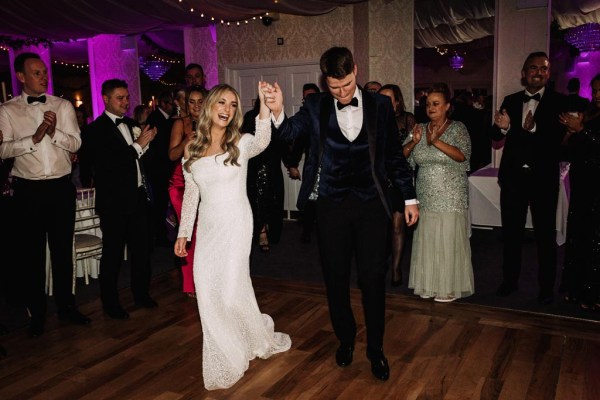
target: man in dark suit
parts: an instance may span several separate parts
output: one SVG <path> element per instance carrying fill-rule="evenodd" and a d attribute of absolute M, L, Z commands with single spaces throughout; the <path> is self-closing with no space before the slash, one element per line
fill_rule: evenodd
<path fill-rule="evenodd" d="M 117 287 L 118 276 L 126 244 L 129 251 L 129 259 L 131 263 L 131 287 L 136 305 L 146 308 L 153 308 L 158 305 L 149 295 L 149 289 L 151 276 L 149 226 L 150 200 L 142 162 L 143 156 L 156 134 L 156 129 L 148 126 L 142 131 L 134 120 L 125 116 L 129 106 L 129 95 L 126 82 L 118 79 L 111 79 L 102 83 L 102 95 L 105 105 L 105 112 L 87 127 L 84 137 L 84 146 L 91 159 L 96 190 L 96 209 L 99 215 L 103 237 L 103 251 L 100 263 L 100 277 L 101 297 L 105 313 L 113 319 L 127 319 L 129 315 L 120 304 Z"/>
<path fill-rule="evenodd" d="M 557 258 L 556 233 L 556 215 L 559 187 L 559 149 L 565 131 L 559 122 L 559 114 L 565 110 L 566 103 L 564 95 L 554 92 L 546 86 L 550 73 L 550 65 L 547 55 L 541 51 L 530 54 L 526 59 L 521 72 L 525 90 L 507 96 L 494 117 L 493 135 L 495 140 L 506 138 L 498 176 L 498 180 L 501 190 L 500 201 L 504 247 L 503 254 L 503 281 L 497 291 L 497 295 L 504 297 L 517 290 L 521 264 L 522 245 L 528 205 L 530 206 L 538 252 L 539 267 L 538 276 L 539 292 L 538 301 L 543 304 L 552 303 L 553 297 Z"/>
<path fill-rule="evenodd" d="M 346 366 L 352 363 L 356 326 L 350 303 L 350 275 L 352 254 L 356 259 L 358 283 L 361 290 L 367 330 L 367 356 L 371 362 L 372 373 L 377 379 L 385 380 L 389 379 L 389 366 L 383 352 L 385 305 L 385 278 L 387 270 L 387 248 L 391 211 L 387 189 L 389 182 L 401 190 L 407 203 L 405 213 L 408 226 L 413 225 L 419 217 L 410 169 L 402 153 L 393 108 L 388 97 L 369 93 L 357 87 L 356 79 L 357 67 L 348 48 L 335 47 L 328 50 L 322 55 L 320 63 L 329 91 L 309 96 L 297 114 L 290 118 L 283 116 L 283 96 L 277 83 L 268 95 L 268 104 L 272 111 L 278 131 L 274 134 L 287 142 L 305 134 L 310 137 L 310 149 L 298 200 L 298 208 L 303 209 L 308 201 L 316 201 L 320 253 L 332 324 L 340 345 L 336 353 L 336 361 L 339 366 Z"/>
<path fill-rule="evenodd" d="M 173 112 L 173 101 L 172 94 L 168 91 L 160 94 L 158 98 L 158 107 L 147 117 L 147 124 L 156 128 L 157 134 L 144 158 L 145 171 L 149 180 L 152 189 L 153 201 L 151 208 L 152 230 L 152 237 L 155 244 L 171 246 L 167 238 L 166 219 L 166 212 L 169 200 L 168 189 L 169 180 L 171 176 L 173 165 L 169 158 L 169 145 L 171 130 L 173 123 L 171 116 Z"/>

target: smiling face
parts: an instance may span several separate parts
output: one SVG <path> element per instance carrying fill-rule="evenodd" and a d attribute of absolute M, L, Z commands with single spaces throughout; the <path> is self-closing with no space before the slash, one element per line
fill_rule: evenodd
<path fill-rule="evenodd" d="M 436 92 L 432 92 L 427 96 L 426 105 L 427 114 L 432 122 L 439 122 L 444 120 L 447 118 L 447 114 L 451 104 L 447 102 L 442 94 Z"/>
<path fill-rule="evenodd" d="M 326 76 L 326 83 L 328 88 L 333 97 L 343 104 L 348 104 L 352 99 L 356 90 L 357 85 L 356 80 L 357 67 L 355 65 L 352 73 L 349 74 L 342 78 L 338 79 L 332 77 Z"/>
<path fill-rule="evenodd" d="M 116 87 L 109 95 L 103 95 L 103 100 L 105 104 L 105 110 L 119 117 L 123 117 L 127 113 L 129 106 L 129 94 L 128 89 L 120 87 Z"/>
<path fill-rule="evenodd" d="M 187 108 L 190 114 L 196 119 L 199 117 L 203 102 L 204 102 L 204 95 L 200 92 L 195 91 L 190 93 L 189 100 L 188 98 Z"/>
<path fill-rule="evenodd" d="M 16 73 L 18 79 L 23 85 L 23 90 L 29 95 L 38 97 L 42 94 L 46 93 L 48 86 L 48 71 L 43 61 L 36 58 L 28 58 L 24 64 L 24 71 Z"/>
<path fill-rule="evenodd" d="M 527 61 L 522 71 L 522 77 L 526 84 L 526 88 L 528 92 L 533 94 L 539 91 L 546 85 L 550 75 L 550 65 L 548 59 L 542 56 L 534 57 Z"/>
<path fill-rule="evenodd" d="M 217 97 L 211 108 L 211 120 L 213 128 L 226 128 L 232 121 L 238 111 L 238 98 L 234 93 L 228 90 L 225 90 Z"/>

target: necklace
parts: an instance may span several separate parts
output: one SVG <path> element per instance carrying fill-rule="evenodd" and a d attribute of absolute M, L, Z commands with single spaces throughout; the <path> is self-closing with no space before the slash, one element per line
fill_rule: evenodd
<path fill-rule="evenodd" d="M 434 128 L 431 123 L 430 121 L 427 126 L 428 132 L 430 132 L 432 134 L 435 132 L 442 130 L 448 121 L 448 119 L 446 118 L 443 124 L 438 128 Z"/>

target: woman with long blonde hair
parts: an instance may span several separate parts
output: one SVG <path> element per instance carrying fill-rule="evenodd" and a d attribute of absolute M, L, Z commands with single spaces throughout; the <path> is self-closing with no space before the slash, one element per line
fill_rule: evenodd
<path fill-rule="evenodd" d="M 186 147 L 184 152 L 183 169 L 186 183 L 179 234 L 174 248 L 176 256 L 183 257 L 187 254 L 186 243 L 191 234 L 197 211 L 198 219 L 194 260 L 194 279 L 203 334 L 203 371 L 204 385 L 208 390 L 231 387 L 241 378 L 248 367 L 250 360 L 256 357 L 267 358 L 274 354 L 288 350 L 291 345 L 290 337 L 286 334 L 275 332 L 273 321 L 270 316 L 261 313 L 258 307 L 249 274 L 249 260 L 252 238 L 253 218 L 246 192 L 246 181 L 248 160 L 263 151 L 269 145 L 271 134 L 270 112 L 265 103 L 265 93 L 271 95 L 273 88 L 264 82 L 259 82 L 258 88 L 261 105 L 257 119 L 255 135 L 241 134 L 239 130 L 242 123 L 239 95 L 230 85 L 218 85 L 209 92 L 200 115 L 196 137 Z"/>

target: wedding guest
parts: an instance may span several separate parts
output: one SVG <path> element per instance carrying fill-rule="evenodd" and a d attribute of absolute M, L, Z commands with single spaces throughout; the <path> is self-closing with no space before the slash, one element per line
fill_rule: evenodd
<path fill-rule="evenodd" d="M 591 80 L 592 94 L 591 108 L 584 113 L 561 113 L 560 122 L 567 127 L 567 134 L 564 141 L 567 145 L 570 164 L 569 174 L 571 191 L 570 195 L 565 266 L 562 275 L 561 289 L 566 292 L 565 301 L 579 303 L 582 310 L 600 312 L 600 186 L 596 183 L 600 173 L 600 73 Z"/>
<path fill-rule="evenodd" d="M 568 92 L 567 99 L 567 110 L 571 112 L 578 112 L 582 113 L 586 111 L 590 105 L 590 101 L 583 97 L 579 96 L 580 86 L 580 80 L 577 78 L 572 78 L 568 81 L 567 88 Z"/>
<path fill-rule="evenodd" d="M 201 86 L 191 86 L 185 90 L 185 103 L 182 115 L 186 115 L 174 121 L 171 133 L 169 148 L 169 158 L 176 163 L 169 185 L 169 196 L 179 222 L 181 221 L 181 211 L 184 194 L 185 184 L 182 167 L 181 159 L 183 156 L 184 149 L 194 138 L 196 134 L 197 125 L 204 100 L 208 92 Z M 183 291 L 189 297 L 196 297 L 193 276 L 193 266 L 195 239 L 195 230 L 194 228 L 186 257 L 181 259 L 181 266 L 183 282 Z"/>
<path fill-rule="evenodd" d="M 174 250 L 177 257 L 186 257 L 186 245 L 198 213 L 194 275 L 203 337 L 203 379 L 207 390 L 229 388 L 242 378 L 249 365 L 249 361 L 256 357 L 265 359 L 274 354 L 288 350 L 292 346 L 289 335 L 274 331 L 274 321 L 266 314 L 261 314 L 252 286 L 249 270 L 249 260 L 252 238 L 252 212 L 246 193 L 246 176 L 248 161 L 266 148 L 270 141 L 271 123 L 268 109 L 265 105 L 263 90 L 266 85 L 260 81 L 258 85 L 261 108 L 257 118 L 255 135 L 241 134 L 239 130 L 242 122 L 239 94 L 229 85 L 218 85 L 209 92 L 200 116 L 196 138 L 185 147 L 184 171 L 186 183 L 180 228 Z"/>
<path fill-rule="evenodd" d="M 371 93 L 376 93 L 380 90 L 382 86 L 381 83 L 380 83 L 376 81 L 370 81 L 365 84 L 364 89 L 365 90 Z"/>
<path fill-rule="evenodd" d="M 20 222 L 14 228 L 17 237 L 23 238 L 17 250 L 21 256 L 19 271 L 15 271 L 14 285 L 22 290 L 31 316 L 29 332 L 34 337 L 43 335 L 46 316 L 46 244 L 50 251 L 53 291 L 58 311 L 58 318 L 80 325 L 90 324 L 90 319 L 78 311 L 72 291 L 72 276 L 73 272 L 72 247 L 74 228 L 76 193 L 70 176 L 72 168 L 71 155 L 79 149 L 81 143 L 74 107 L 67 100 L 47 94 L 48 84 L 48 72 L 45 64 L 36 53 L 22 53 L 14 59 L 14 69 L 17 78 L 23 85 L 23 93 L 0 106 L 0 126 L 4 139 L 0 147 L 0 159 L 15 158 L 12 169 L 14 198 Z"/>
<path fill-rule="evenodd" d="M 400 265 L 406 234 L 406 225 L 403 217 L 404 211 L 404 200 L 400 191 L 392 187 L 390 192 L 392 199 L 393 214 L 392 219 L 392 225 L 393 229 L 392 234 L 392 286 L 399 286 L 402 282 L 402 273 Z M 385 84 L 379 91 L 380 94 L 387 96 L 391 99 L 394 110 L 399 133 L 399 139 L 400 143 L 404 143 L 408 135 L 412 130 L 416 122 L 414 115 L 406 110 L 402 93 L 398 85 L 392 84 Z"/>
<path fill-rule="evenodd" d="M 145 127 L 147 123 L 148 117 L 152 111 L 150 107 L 146 105 L 142 104 L 135 106 L 133 114 L 133 118 L 141 128 Z"/>
<path fill-rule="evenodd" d="M 147 125 L 142 131 L 135 121 L 125 115 L 129 108 L 129 95 L 127 82 L 117 79 L 111 79 L 103 82 L 101 91 L 105 109 L 103 113 L 89 125 L 86 131 L 84 146 L 92 161 L 96 191 L 96 210 L 100 218 L 100 223 L 103 235 L 103 248 L 100 264 L 100 287 L 103 310 L 112 319 L 126 319 L 130 316 L 123 308 L 119 299 L 117 283 L 126 246 L 129 253 L 128 258 L 131 270 L 131 287 L 135 304 L 144 308 L 154 308 L 158 305 L 149 295 L 151 275 L 150 254 L 150 194 L 143 167 L 143 158 L 156 134 L 156 129 Z"/>
<path fill-rule="evenodd" d="M 557 256 L 556 233 L 556 214 L 559 186 L 559 163 L 560 149 L 565 130 L 559 123 L 559 114 L 566 109 L 566 100 L 564 95 L 554 92 L 546 85 L 550 76 L 550 62 L 545 52 L 535 52 L 528 55 L 521 70 L 521 76 L 525 89 L 505 97 L 499 111 L 495 112 L 491 139 L 498 140 L 506 138 L 498 175 L 498 182 L 501 189 L 500 198 L 503 244 L 503 281 L 495 293 L 503 298 L 518 290 L 518 283 L 522 261 L 522 245 L 528 207 L 531 207 L 534 231 L 538 252 L 538 280 L 539 288 L 538 303 L 547 304 L 553 302 Z"/>
<path fill-rule="evenodd" d="M 426 108 L 430 123 L 416 125 L 404 148 L 404 153 L 412 165 L 419 168 L 416 181 L 417 197 L 420 207 L 420 218 L 413 237 L 409 285 L 420 298 L 433 298 L 438 302 L 450 302 L 460 298 L 470 296 L 474 291 L 474 281 L 469 238 L 468 203 L 468 184 L 466 172 L 469 168 L 470 142 L 468 133 L 463 123 L 450 120 L 450 92 L 446 83 L 436 83 L 429 91 L 426 102 Z"/>
<path fill-rule="evenodd" d="M 282 160 L 287 152 L 287 144 L 280 141 L 271 141 L 264 151 L 249 160 L 247 178 L 247 192 L 253 213 L 254 229 L 254 236 L 261 251 L 268 254 L 271 245 L 279 243 L 283 224 L 283 211 L 284 189 L 283 175 L 281 166 Z M 260 101 L 256 99 L 254 108 L 244 115 L 241 132 L 255 133 L 255 121 L 260 109 Z"/>
<path fill-rule="evenodd" d="M 205 77 L 204 72 L 202 66 L 196 63 L 191 63 L 186 66 L 184 78 L 185 78 L 185 83 L 186 87 L 194 86 L 198 85 L 204 87 L 205 85 Z"/>
<path fill-rule="evenodd" d="M 293 180 L 301 180 L 302 176 L 298 168 L 300 161 L 304 154 L 304 166 L 306 166 L 309 157 L 310 143 L 308 136 L 300 136 L 292 142 L 289 152 L 284 158 L 284 162 L 288 171 L 288 176 Z M 300 219 L 302 226 L 301 242 L 306 244 L 311 242 L 311 237 L 314 224 L 316 217 L 316 211 L 315 202 L 307 202 L 303 210 L 300 211 Z M 314 83 L 307 83 L 303 85 L 303 104 L 307 97 L 312 94 L 320 93 L 319 87 Z"/>
<path fill-rule="evenodd" d="M 151 212 L 152 224 L 152 239 L 155 246 L 171 247 L 172 243 L 167 236 L 166 216 L 169 200 L 168 187 L 173 168 L 173 164 L 169 157 L 169 145 L 171 133 L 171 129 L 174 121 L 171 117 L 174 111 L 174 107 L 172 95 L 171 91 L 164 91 L 157 97 L 157 106 L 155 110 L 151 112 L 146 121 L 151 128 L 156 128 L 157 134 L 143 159 L 146 175 L 150 183 L 152 194 Z"/>

